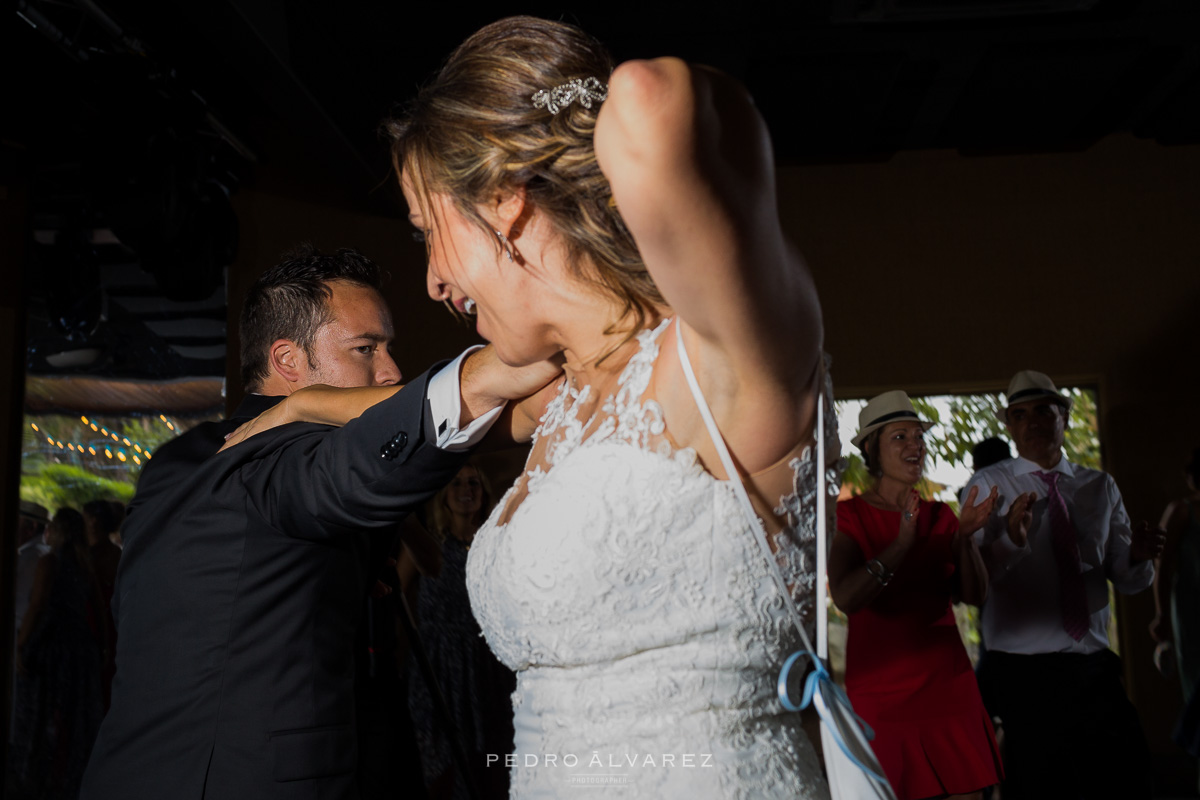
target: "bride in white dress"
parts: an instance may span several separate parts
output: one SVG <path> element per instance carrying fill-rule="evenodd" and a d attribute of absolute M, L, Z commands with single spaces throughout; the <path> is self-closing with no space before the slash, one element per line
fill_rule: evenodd
<path fill-rule="evenodd" d="M 519 440 L 534 439 L 527 468 L 477 535 L 466 566 L 473 608 L 491 648 L 519 676 L 514 705 L 517 751 L 489 759 L 511 770 L 513 798 L 557 798 L 588 786 L 612 796 L 655 798 L 817 798 L 829 795 L 818 761 L 795 713 L 784 711 L 775 690 L 779 668 L 800 642 L 780 587 L 785 582 L 807 622 L 813 621 L 815 474 L 834 455 L 813 453 L 818 391 L 825 391 L 820 310 L 811 276 L 780 230 L 769 135 L 745 90 L 725 75 L 669 58 L 613 65 L 603 48 L 579 29 L 559 23 L 519 16 L 488 25 L 462 44 L 401 117 L 387 123 L 412 223 L 427 246 L 429 295 L 471 318 L 502 362 L 516 367 L 559 358 L 566 374 L 540 394 L 512 408 L 502 425 Z M 689 367 L 771 540 L 769 560 L 743 512 L 686 376 Z M 325 407 L 315 418 L 327 422 L 340 416 Z"/>
<path fill-rule="evenodd" d="M 570 25 L 525 17 L 505 19 L 484 28 L 463 43 L 390 131 L 412 222 L 428 246 L 428 292 L 472 318 L 504 363 L 521 366 L 561 355 L 566 374 L 542 408 L 515 414 L 514 431 L 535 439 L 526 470 L 479 532 L 466 568 L 473 609 L 492 649 L 519 677 L 514 697 L 516 751 L 509 759 L 514 797 L 564 797 L 572 786 L 604 785 L 610 793 L 633 797 L 820 797 L 828 793 L 816 758 L 795 714 L 784 711 L 775 693 L 776 673 L 799 642 L 769 564 L 739 506 L 684 374 L 687 359 L 762 518 L 788 584 L 811 620 L 813 579 L 814 419 L 822 371 L 820 310 L 810 275 L 780 230 L 768 133 L 745 91 L 728 77 L 672 59 L 627 62 L 614 69 L 601 45 Z"/>

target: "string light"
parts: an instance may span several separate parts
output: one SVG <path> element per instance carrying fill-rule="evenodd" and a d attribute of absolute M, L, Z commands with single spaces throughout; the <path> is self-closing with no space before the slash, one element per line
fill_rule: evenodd
<path fill-rule="evenodd" d="M 175 426 L 169 421 L 167 421 L 166 424 L 169 430 L 173 431 L 175 430 Z"/>
<path fill-rule="evenodd" d="M 29 421 L 30 429 L 44 438 L 48 446 L 82 455 L 86 453 L 98 458 L 102 452 L 105 457 L 123 462 L 132 460 L 135 465 L 141 466 L 153 457 L 151 451 L 138 442 L 109 429 L 86 415 L 79 415 L 81 424 L 105 437 L 105 442 L 88 444 L 81 442 L 62 441 L 50 435 L 36 422 Z M 158 414 L 159 419 L 172 431 L 177 431 L 175 424 L 164 414 Z M 132 449 L 127 452 L 126 447 Z M 113 444 L 108 443 L 109 438 Z"/>

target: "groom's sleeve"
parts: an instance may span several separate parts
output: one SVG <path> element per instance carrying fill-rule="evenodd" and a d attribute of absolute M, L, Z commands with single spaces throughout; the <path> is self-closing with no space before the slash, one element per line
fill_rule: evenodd
<path fill-rule="evenodd" d="M 461 391 L 461 366 L 466 357 L 477 350 L 482 349 L 482 344 L 467 349 L 456 359 L 430 379 L 427 393 L 429 404 L 428 418 L 432 426 L 432 433 L 427 430 L 427 435 L 435 439 L 438 447 L 457 452 L 466 450 L 480 442 L 506 407 L 502 404 L 471 421 L 466 427 L 460 428 L 462 410 Z"/>
<path fill-rule="evenodd" d="M 429 381 L 444 365 L 438 365 L 340 429 L 303 423 L 299 435 L 295 425 L 286 425 L 258 435 L 216 457 L 221 458 L 249 445 L 240 458 L 230 459 L 229 479 L 243 482 L 247 513 L 257 514 L 283 533 L 300 538 L 317 539 L 391 526 L 446 484 L 461 467 L 468 453 L 450 451 L 437 446 L 426 399 Z"/>

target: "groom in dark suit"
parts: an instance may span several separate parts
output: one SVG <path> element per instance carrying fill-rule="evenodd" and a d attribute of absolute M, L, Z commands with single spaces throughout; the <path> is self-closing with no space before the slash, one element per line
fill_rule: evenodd
<path fill-rule="evenodd" d="M 118 632 L 117 667 L 111 706 L 92 751 L 81 795 L 84 800 L 354 798 L 355 743 L 353 639 L 364 597 L 376 578 L 370 558 L 372 535 L 394 530 L 394 523 L 455 476 L 471 444 L 499 413 L 500 397 L 530 393 L 523 374 L 504 369 L 485 348 L 421 376 L 341 429 L 300 422 L 277 427 L 218 454 L 227 434 L 301 387 L 317 383 L 344 387 L 397 384 L 402 378 L 387 349 L 393 332 L 375 265 L 352 250 L 325 255 L 308 248 L 268 271 L 250 292 L 241 318 L 243 378 L 249 393 L 231 419 L 198 426 L 157 451 L 142 475 L 123 530 L 124 548 L 112 604 Z"/>

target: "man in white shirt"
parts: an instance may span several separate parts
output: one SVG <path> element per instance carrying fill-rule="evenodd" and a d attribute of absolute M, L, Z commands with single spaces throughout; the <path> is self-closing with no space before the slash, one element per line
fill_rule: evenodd
<path fill-rule="evenodd" d="M 1019 455 L 975 473 L 964 492 L 977 485 L 984 494 L 997 486 L 1000 496 L 990 520 L 976 536 L 989 574 L 990 591 L 981 624 L 988 650 L 978 668 L 981 691 L 990 713 L 1002 719 L 1005 733 L 1005 796 L 1021 798 L 1150 797 L 1149 756 L 1138 718 L 1123 689 L 1120 660 L 1108 647 L 1108 580 L 1122 593 L 1131 594 L 1147 589 L 1153 581 L 1153 560 L 1162 551 L 1164 536 L 1144 522 L 1133 530 L 1116 484 L 1108 474 L 1068 462 L 1061 451 L 1071 403 L 1042 372 L 1017 372 L 1007 390 L 1007 407 L 1001 414 Z"/>

